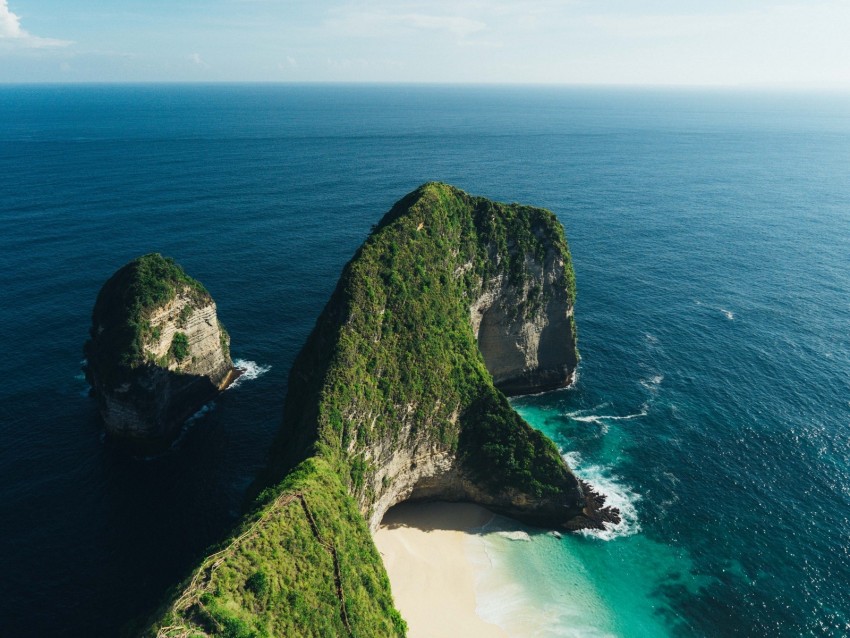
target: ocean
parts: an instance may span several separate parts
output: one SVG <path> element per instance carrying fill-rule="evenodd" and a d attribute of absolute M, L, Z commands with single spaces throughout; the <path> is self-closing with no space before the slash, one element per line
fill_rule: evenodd
<path fill-rule="evenodd" d="M 443 180 L 474 194 L 550 208 L 566 227 L 577 276 L 580 368 L 573 388 L 512 401 L 522 416 L 554 439 L 577 473 L 601 489 L 625 516 L 615 529 L 560 538 L 501 520 L 484 537 L 494 572 L 510 585 L 482 592 L 480 614 L 505 626 L 521 616 L 534 619 L 537 636 L 850 636 L 850 183 L 850 95 L 743 91 L 521 87 L 250 85 L 26 86 L 0 86 L 0 327 L 7 372 L 0 390 L 0 635 L 113 637 L 127 622 L 144 615 L 238 519 L 247 487 L 262 466 L 282 413 L 287 373 L 349 258 L 390 205 L 424 181 Z M 252 371 L 192 421 L 176 450 L 157 459 L 129 458 L 106 445 L 79 365 L 99 286 L 123 263 L 152 250 L 171 256 L 210 290 L 232 338 L 232 354 Z"/>

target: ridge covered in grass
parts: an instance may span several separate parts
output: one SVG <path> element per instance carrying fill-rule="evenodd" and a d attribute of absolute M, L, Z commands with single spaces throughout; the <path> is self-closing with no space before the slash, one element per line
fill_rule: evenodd
<path fill-rule="evenodd" d="M 562 286 L 573 303 L 575 294 L 575 280 L 563 229 L 551 211 L 526 206 L 501 204 L 474 197 L 445 184 L 429 183 L 402 199 L 384 218 L 345 269 L 331 299 L 296 362 L 290 375 L 283 430 L 272 456 L 273 480 L 310 453 L 320 453 L 338 463 L 351 491 L 366 509 L 376 500 L 375 475 L 382 469 L 371 464 L 370 450 L 377 442 L 399 444 L 398 436 L 411 421 L 428 444 L 462 454 L 479 479 L 501 489 L 515 488 L 539 497 L 560 492 L 572 477 L 552 442 L 523 421 L 494 386 L 470 326 L 469 307 L 491 278 L 501 275 L 519 283 L 526 275 L 528 253 L 542 259 L 547 250 L 557 251 L 565 264 Z"/>

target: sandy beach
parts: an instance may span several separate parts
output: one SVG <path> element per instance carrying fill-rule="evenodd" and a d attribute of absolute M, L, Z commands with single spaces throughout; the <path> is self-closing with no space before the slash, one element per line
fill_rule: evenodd
<path fill-rule="evenodd" d="M 472 638 L 508 637 L 501 628 L 482 619 L 476 614 L 475 561 L 470 553 L 476 551 L 477 539 L 474 532 L 492 518 L 492 513 L 475 505 L 451 503 L 405 503 L 388 512 L 374 539 L 388 572 L 396 605 L 409 626 L 409 637 L 414 638 L 439 638 L 457 636 Z"/>

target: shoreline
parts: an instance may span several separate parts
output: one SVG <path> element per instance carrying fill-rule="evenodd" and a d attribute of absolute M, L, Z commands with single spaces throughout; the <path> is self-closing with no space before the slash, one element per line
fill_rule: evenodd
<path fill-rule="evenodd" d="M 390 509 L 373 537 L 389 577 L 395 605 L 408 625 L 409 638 L 432 638 L 436 636 L 464 636 L 470 638 L 507 638 L 508 634 L 500 627 L 483 619 L 478 613 L 477 586 L 481 572 L 486 568 L 477 557 L 483 553 L 482 529 L 496 516 L 482 507 L 465 503 L 427 502 L 408 502 Z"/>

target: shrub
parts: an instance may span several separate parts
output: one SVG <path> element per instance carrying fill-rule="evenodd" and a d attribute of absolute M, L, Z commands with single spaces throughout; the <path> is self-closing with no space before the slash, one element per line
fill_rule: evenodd
<path fill-rule="evenodd" d="M 264 571 L 258 570 L 251 575 L 246 581 L 246 589 L 254 593 L 259 598 L 265 597 L 269 590 L 269 577 Z"/>
<path fill-rule="evenodd" d="M 189 354 L 189 342 L 187 336 L 181 332 L 176 332 L 172 340 L 170 351 L 172 355 L 178 362 L 182 362 Z"/>

